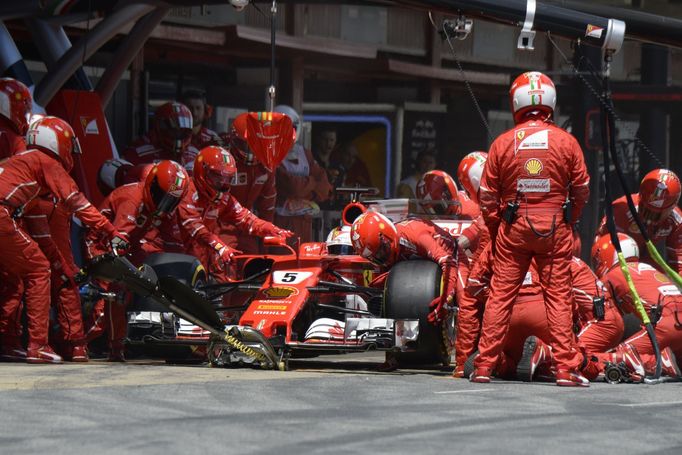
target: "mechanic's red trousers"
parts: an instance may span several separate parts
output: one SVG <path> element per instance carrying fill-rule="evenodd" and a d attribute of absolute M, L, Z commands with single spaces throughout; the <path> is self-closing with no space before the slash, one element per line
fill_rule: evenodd
<path fill-rule="evenodd" d="M 24 284 L 23 280 L 20 276 L 13 273 L 9 273 L 3 270 L 0 274 L 0 341 L 4 346 L 13 347 L 17 347 L 22 345 L 22 321 Z"/>
<path fill-rule="evenodd" d="M 9 207 L 0 206 L 0 243 L 2 250 L 0 257 L 0 268 L 6 272 L 16 274 L 23 280 L 25 292 L 25 301 L 28 323 L 29 349 L 36 349 L 48 344 L 49 309 L 50 303 L 50 263 L 37 244 L 12 218 Z M 17 302 L 4 302 L 3 314 L 15 314 Z M 9 305 L 14 305 L 14 308 L 5 308 Z"/>
<path fill-rule="evenodd" d="M 623 336 L 624 330 L 624 325 L 622 317 L 619 311 L 610 301 L 606 301 L 604 320 L 600 321 L 595 319 L 591 320 L 584 324 L 578 335 L 578 346 L 587 353 L 595 353 L 607 351 L 617 346 L 620 342 Z"/>
<path fill-rule="evenodd" d="M 661 317 L 655 327 L 655 333 L 659 346 L 661 350 L 670 347 L 678 359 L 682 359 L 682 325 L 678 324 L 678 320 L 682 324 L 682 299 L 674 299 L 679 301 L 669 301 L 664 303 Z M 633 335 L 624 342 L 636 348 L 647 371 L 653 371 L 655 368 L 656 361 L 653 347 L 645 329 L 643 329 Z M 604 368 L 604 361 L 610 360 L 610 354 L 597 354 L 600 369 Z M 676 310 L 678 312 L 676 320 L 675 314 Z"/>
<path fill-rule="evenodd" d="M 71 250 L 70 232 L 71 216 L 66 210 L 58 208 L 52 201 L 40 200 L 25 216 L 25 223 L 27 231 L 38 244 L 50 263 L 51 267 L 51 293 L 52 303 L 56 310 L 57 319 L 60 329 L 60 341 L 66 341 L 72 344 L 82 343 L 84 337 L 81 306 L 78 288 L 72 280 L 79 268 L 75 265 Z"/>
<path fill-rule="evenodd" d="M 464 364 L 470 355 L 476 350 L 479 338 L 483 313 L 483 305 L 479 300 L 465 292 L 458 293 L 458 304 L 457 323 L 456 327 L 457 331 L 455 343 L 455 355 L 456 367 L 458 370 L 463 369 Z"/>
<path fill-rule="evenodd" d="M 532 213 L 525 215 L 523 206 L 520 215 L 512 225 L 502 223 L 497 232 L 491 284 L 491 292 L 484 312 L 481 337 L 479 341 L 479 354 L 475 362 L 476 368 L 494 369 L 499 359 L 507 333 L 513 307 L 531 261 L 535 257 L 541 286 L 543 290 L 547 318 L 550 328 L 548 341 L 552 349 L 557 369 L 575 370 L 582 365 L 583 356 L 577 348 L 572 330 L 572 298 L 570 266 L 572 247 L 572 235 L 570 226 L 562 221 L 560 214 Z"/>

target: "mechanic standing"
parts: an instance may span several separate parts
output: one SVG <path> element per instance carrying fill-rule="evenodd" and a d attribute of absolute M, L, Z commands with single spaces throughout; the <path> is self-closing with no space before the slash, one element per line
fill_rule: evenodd
<path fill-rule="evenodd" d="M 192 139 L 193 118 L 189 109 L 183 104 L 176 102 L 167 102 L 157 108 L 152 121 L 152 127 L 148 135 L 143 136 L 122 152 L 123 158 L 134 165 L 155 163 L 161 160 L 172 160 L 178 162 L 191 172 L 194 159 L 198 151 L 191 143 Z"/>
<path fill-rule="evenodd" d="M 193 121 L 191 144 L 198 150 L 211 145 L 223 145 L 222 140 L 218 134 L 214 131 L 205 126 L 206 121 L 213 115 L 213 107 L 207 103 L 206 97 L 205 93 L 199 90 L 188 90 L 182 94 L 182 103 L 190 109 Z"/>
<path fill-rule="evenodd" d="M 260 219 L 270 222 L 274 221 L 275 202 L 277 194 L 275 182 L 275 173 L 269 170 L 258 160 L 246 141 L 247 119 L 249 113 L 242 113 L 233 120 L 230 132 L 222 136 L 228 149 L 235 160 L 237 169 L 235 177 L 232 182 L 231 194 L 242 206 L 256 214 Z M 222 222 L 220 236 L 228 245 L 245 253 L 256 253 L 260 252 L 260 246 L 257 238 L 251 235 L 245 235 L 233 225 Z"/>
<path fill-rule="evenodd" d="M 0 243 L 4 250 L 0 257 L 0 268 L 21 276 L 24 284 L 29 333 L 29 339 L 26 359 L 30 363 L 60 363 L 62 359 L 48 346 L 48 334 L 50 295 L 50 263 L 35 241 L 27 234 L 21 224 L 25 210 L 34 203 L 36 198 L 50 194 L 57 199 L 70 214 L 74 214 L 93 230 L 103 243 L 117 243 L 121 239 L 114 226 L 91 205 L 68 174 L 73 166 L 73 153 L 80 153 L 77 140 L 71 127 L 64 121 L 55 117 L 44 117 L 31 125 L 27 134 L 27 142 L 30 149 L 12 157 L 2 163 L 0 175 Z"/>
<path fill-rule="evenodd" d="M 496 139 L 491 146 L 479 190 L 481 209 L 493 243 L 494 255 L 491 294 L 485 309 L 478 355 L 475 360 L 475 369 L 470 378 L 471 382 L 489 382 L 503 346 L 515 300 L 533 258 L 536 262 L 550 326 L 550 343 L 556 359 L 556 383 L 560 386 L 589 386 L 589 381 L 579 373 L 584 358 L 577 348 L 572 329 L 571 283 L 570 264 L 573 244 L 571 226 L 576 222 L 589 195 L 589 180 L 580 146 L 571 135 L 553 124 L 552 118 L 556 100 L 556 90 L 550 78 L 540 72 L 528 72 L 519 76 L 510 87 L 511 105 L 516 126 Z"/>

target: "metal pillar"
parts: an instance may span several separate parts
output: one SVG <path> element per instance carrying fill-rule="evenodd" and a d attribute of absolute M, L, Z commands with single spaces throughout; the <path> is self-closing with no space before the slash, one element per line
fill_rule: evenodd
<path fill-rule="evenodd" d="M 574 76 L 570 87 L 564 87 L 558 94 L 559 103 L 574 101 L 572 117 L 571 116 L 572 132 L 580 144 L 584 152 L 585 160 L 590 178 L 590 198 L 583 211 L 579 226 L 582 245 L 582 258 L 588 261 L 594 235 L 601 220 L 604 195 L 602 190 L 601 145 L 599 102 L 578 76 Z M 599 71 L 603 64 L 601 49 L 588 46 L 576 47 L 574 55 L 574 64 L 579 71 L 584 72 L 590 63 Z M 584 73 L 585 79 L 599 91 L 600 81 L 588 74 Z"/>
<path fill-rule="evenodd" d="M 668 166 L 669 161 L 668 148 L 669 131 L 667 110 L 658 103 L 647 103 L 640 112 L 640 137 L 649 149 L 664 166 Z M 668 85 L 668 75 L 670 56 L 669 49 L 665 47 L 651 44 L 643 44 L 641 56 L 641 82 L 643 86 L 649 85 L 664 86 Z M 661 166 L 650 155 L 646 150 L 640 150 L 640 178 L 650 171 Z"/>
<path fill-rule="evenodd" d="M 147 5 L 133 5 L 115 12 L 96 25 L 92 30 L 88 32 L 57 61 L 53 70 L 49 72 L 37 86 L 35 98 L 39 103 L 44 104 L 50 101 L 57 92 L 78 68 L 124 27 L 129 23 L 135 21 L 144 15 L 152 11 L 155 7 Z"/>
<path fill-rule="evenodd" d="M 107 106 L 124 72 L 135 58 L 142 48 L 155 27 L 161 22 L 166 15 L 169 9 L 168 7 L 159 7 L 159 8 L 140 19 L 118 46 L 117 50 L 112 60 L 112 65 L 107 68 L 99 81 L 96 90 L 99 94 L 102 102 L 103 108 Z"/>

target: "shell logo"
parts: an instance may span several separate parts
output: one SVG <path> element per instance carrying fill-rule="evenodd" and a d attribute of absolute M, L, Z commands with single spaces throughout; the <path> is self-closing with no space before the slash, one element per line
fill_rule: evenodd
<path fill-rule="evenodd" d="M 527 160 L 524 166 L 528 174 L 532 176 L 536 176 L 540 174 L 544 167 L 542 163 L 539 159 L 535 158 L 530 158 L 532 159 Z"/>
<path fill-rule="evenodd" d="M 285 287 L 271 287 L 263 290 L 263 293 L 268 297 L 274 299 L 281 299 L 289 297 L 289 296 L 298 294 L 298 289 L 291 287 Z"/>

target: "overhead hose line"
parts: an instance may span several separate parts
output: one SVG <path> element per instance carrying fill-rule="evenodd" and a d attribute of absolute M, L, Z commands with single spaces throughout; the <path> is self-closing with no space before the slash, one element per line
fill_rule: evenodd
<path fill-rule="evenodd" d="M 493 138 L 492 132 L 485 116 L 472 88 L 467 78 L 457 54 L 451 41 L 450 35 L 448 31 L 448 27 L 442 26 L 443 27 L 438 27 L 433 19 L 431 12 L 429 10 L 428 15 L 429 19 L 434 29 L 439 33 L 442 29 L 443 37 L 444 35 L 452 54 L 457 67 L 466 89 L 471 99 L 486 130 L 487 136 L 491 142 Z"/>
<path fill-rule="evenodd" d="M 633 300 L 633 304 L 643 323 L 653 348 L 656 358 L 656 368 L 653 378 L 648 378 L 655 382 L 660 378 L 662 369 L 661 354 L 660 349 L 653 326 L 634 284 L 618 238 L 613 210 L 613 199 L 610 188 L 609 167 L 609 161 L 613 162 L 619 176 L 620 183 L 628 197 L 629 193 L 626 183 L 621 175 L 622 171 L 617 160 L 615 142 L 615 120 L 607 107 L 612 104 L 609 80 L 609 68 L 611 56 L 608 51 L 605 56 L 605 67 L 602 82 L 604 91 L 602 101 L 602 136 L 604 173 L 606 225 L 613 245 L 616 250 L 621 271 L 626 281 Z M 635 209 L 633 216 L 637 217 Z"/>
<path fill-rule="evenodd" d="M 547 32 L 547 37 L 549 41 L 561 56 L 566 64 L 569 65 L 572 70 L 599 103 L 602 108 L 606 109 L 613 118 L 618 121 L 623 122 L 622 118 L 616 113 L 612 103 L 605 103 L 601 94 L 592 85 L 576 67 L 553 39 L 550 32 Z M 636 132 L 631 129 L 627 124 L 623 123 L 621 127 L 632 136 L 637 146 L 643 150 L 656 162 L 659 167 L 664 168 L 666 167 L 639 136 Z M 595 79 L 599 79 L 598 71 L 594 67 L 590 61 L 581 57 L 581 60 L 592 68 L 587 68 L 590 73 Z"/>

